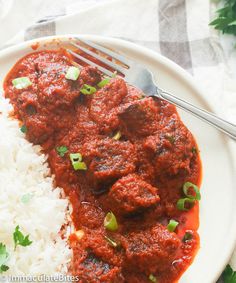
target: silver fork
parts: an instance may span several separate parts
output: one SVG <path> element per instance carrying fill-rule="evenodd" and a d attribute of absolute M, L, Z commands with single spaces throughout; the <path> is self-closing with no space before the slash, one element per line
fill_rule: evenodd
<path fill-rule="evenodd" d="M 192 104 L 181 99 L 159 88 L 154 80 L 153 73 L 144 66 L 129 59 L 109 49 L 88 40 L 75 39 L 83 43 L 83 46 L 76 42 L 71 42 L 73 49 L 76 48 L 98 60 L 121 74 L 128 83 L 137 87 L 143 91 L 146 97 L 155 97 L 163 99 L 192 114 L 197 117 L 220 130 L 232 138 L 236 140 L 236 125 L 233 124 L 211 113 L 197 107 Z M 110 71 L 109 68 L 104 67 L 77 53 L 70 49 L 67 49 L 68 52 L 83 62 L 89 65 L 97 67 L 101 72 L 110 77 L 114 76 L 114 72 Z M 101 55 L 101 53 L 113 59 L 112 61 L 108 59 Z M 117 63 L 118 60 L 121 63 Z M 93 52 L 91 48 L 94 50 Z"/>

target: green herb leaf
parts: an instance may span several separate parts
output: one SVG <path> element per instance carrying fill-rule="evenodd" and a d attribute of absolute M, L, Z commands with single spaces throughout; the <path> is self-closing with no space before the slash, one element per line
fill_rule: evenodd
<path fill-rule="evenodd" d="M 190 182 L 185 182 L 183 186 L 183 191 L 186 197 L 199 201 L 201 200 L 201 196 L 199 188 L 194 184 Z M 189 189 L 192 189 L 194 191 L 195 195 L 194 195 L 191 193 L 189 193 Z"/>
<path fill-rule="evenodd" d="M 172 218 L 169 222 L 169 224 L 167 226 L 168 231 L 170 232 L 174 232 L 177 227 L 179 224 L 180 223 L 174 220 Z"/>
<path fill-rule="evenodd" d="M 22 195 L 21 200 L 21 202 L 25 204 L 30 203 L 28 202 L 32 199 L 33 195 L 31 193 L 27 193 L 27 194 Z"/>
<path fill-rule="evenodd" d="M 172 135 L 167 134 L 166 136 L 165 136 L 167 140 L 169 140 L 170 143 L 173 144 L 175 143 L 176 138 Z"/>
<path fill-rule="evenodd" d="M 85 162 L 82 162 L 82 155 L 79 153 L 71 153 L 70 155 L 70 159 L 73 167 L 75 171 L 80 170 L 87 170 L 87 167 Z"/>
<path fill-rule="evenodd" d="M 67 79 L 75 81 L 78 79 L 80 72 L 79 68 L 72 66 L 70 67 L 68 68 L 70 69 L 68 69 L 66 74 L 65 77 Z"/>
<path fill-rule="evenodd" d="M 108 84 L 109 83 L 111 79 L 110 78 L 106 78 L 104 79 L 97 84 L 99 88 L 101 88 Z"/>
<path fill-rule="evenodd" d="M 13 232 L 13 237 L 15 245 L 15 250 L 17 246 L 20 245 L 26 247 L 24 246 L 28 246 L 32 244 L 32 241 L 29 240 L 29 235 L 25 236 L 23 234 L 19 229 L 19 224 L 15 229 L 14 234 Z"/>
<path fill-rule="evenodd" d="M 185 242 L 191 240 L 193 237 L 192 233 L 188 232 L 186 232 L 183 238 L 183 242 Z"/>
<path fill-rule="evenodd" d="M 182 198 L 178 200 L 176 205 L 177 205 L 178 210 L 185 211 L 187 211 L 194 205 L 195 201 L 194 199 L 186 198 Z M 190 207 L 186 207 L 186 203 L 188 206 Z"/>
<path fill-rule="evenodd" d="M 18 77 L 20 78 L 13 79 L 12 82 L 13 86 L 17 89 L 22 89 L 26 88 L 31 85 L 32 85 L 32 83 L 28 77 Z"/>
<path fill-rule="evenodd" d="M 27 131 L 27 127 L 25 125 L 22 125 L 21 129 L 20 127 L 20 131 L 23 133 L 26 133 Z"/>
<path fill-rule="evenodd" d="M 193 154 L 197 154 L 198 153 L 198 149 L 196 147 L 192 147 L 191 151 Z"/>
<path fill-rule="evenodd" d="M 107 230 L 112 231 L 116 231 L 118 228 L 118 224 L 115 216 L 112 212 L 108 212 L 104 220 L 104 226 Z"/>
<path fill-rule="evenodd" d="M 6 249 L 6 246 L 2 243 L 0 243 L 0 273 L 2 273 L 8 270 L 9 268 L 9 267 L 5 265 L 7 261 L 9 258 L 9 254 Z"/>
<path fill-rule="evenodd" d="M 80 90 L 81 93 L 85 95 L 89 95 L 94 94 L 97 90 L 96 88 L 87 84 L 84 84 Z"/>
<path fill-rule="evenodd" d="M 156 277 L 152 274 L 150 274 L 149 277 L 149 281 L 154 282 L 152 283 L 157 283 L 158 282 Z"/>
<path fill-rule="evenodd" d="M 217 13 L 218 17 L 211 22 L 210 25 L 214 26 L 215 29 L 219 30 L 223 33 L 231 34 L 236 35 L 236 0 L 229 0 L 225 1 L 224 7 L 218 10 L 217 9 Z"/>
<path fill-rule="evenodd" d="M 64 157 L 64 155 L 68 152 L 68 148 L 65 146 L 58 146 L 60 147 L 56 147 L 56 150 L 59 156 Z"/>
<path fill-rule="evenodd" d="M 0 273 L 5 272 L 9 269 L 9 267 L 5 265 L 1 265 L 0 268 Z"/>
<path fill-rule="evenodd" d="M 223 273 L 223 279 L 224 283 L 236 283 L 236 272 L 234 271 L 233 270 L 230 265 L 227 265 Z"/>

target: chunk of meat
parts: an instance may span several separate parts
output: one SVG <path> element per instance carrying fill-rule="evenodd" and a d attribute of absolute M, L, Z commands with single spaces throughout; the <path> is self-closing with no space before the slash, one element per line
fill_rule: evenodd
<path fill-rule="evenodd" d="M 124 106 L 122 111 L 120 111 L 118 115 L 124 130 L 125 135 L 131 138 L 139 136 L 145 136 L 149 135 L 158 131 L 158 122 L 160 118 L 159 113 L 159 108 L 158 103 L 151 98 L 145 98 L 131 103 Z"/>
<path fill-rule="evenodd" d="M 91 177 L 95 184 L 103 182 L 108 183 L 129 174 L 135 171 L 137 158 L 136 150 L 134 145 L 127 141 L 117 141 L 113 139 L 107 138 L 103 140 L 97 140 L 94 142 L 87 143 L 83 146 L 82 153 L 85 161 L 88 167 Z"/>
<path fill-rule="evenodd" d="M 126 241 L 124 241 L 123 245 L 125 249 L 125 254 L 126 256 L 125 261 L 127 265 L 127 268 L 133 270 L 135 266 L 135 268 L 141 272 L 143 272 L 148 275 L 155 272 L 162 271 L 170 266 L 172 262 L 175 258 L 177 250 L 180 247 L 181 243 L 179 239 L 175 233 L 170 233 L 165 227 L 160 224 L 156 224 L 155 226 L 146 230 L 137 232 L 132 232 L 128 234 Z"/>
<path fill-rule="evenodd" d="M 90 103 L 90 116 L 100 127 L 101 132 L 108 132 L 113 130 L 117 128 L 119 121 L 117 115 L 117 108 L 121 102 L 123 98 L 127 95 L 127 88 L 126 84 L 123 79 L 118 78 L 118 79 L 111 80 L 111 82 L 95 93 Z"/>
<path fill-rule="evenodd" d="M 166 177 L 166 175 L 170 175 L 174 176 L 179 174 L 184 176 L 190 173 L 191 161 L 194 156 L 192 150 L 195 146 L 195 142 L 192 135 L 178 118 L 176 114 L 173 114 L 161 132 L 153 136 L 149 136 L 145 141 L 143 146 L 146 150 L 150 152 L 153 157 L 153 162 L 155 170 L 155 175 L 159 178 Z M 165 179 L 166 182 L 170 180 Z"/>
<path fill-rule="evenodd" d="M 124 177 L 118 180 L 112 187 L 108 195 L 108 202 L 112 204 L 112 209 L 119 214 L 124 215 L 144 210 L 144 209 L 154 205 L 154 204 L 158 203 L 160 199 L 158 195 L 158 191 L 157 189 L 141 179 L 138 175 L 134 174 L 129 175 Z"/>
<path fill-rule="evenodd" d="M 124 282 L 124 279 L 121 273 L 121 268 L 120 268 L 116 266 L 112 266 L 98 258 L 94 255 L 95 254 L 89 253 L 84 259 L 80 259 L 78 255 L 76 263 L 74 263 L 72 273 L 73 274 L 79 278 L 81 283 L 102 283 L 100 282 L 109 283 L 111 282 L 116 283 L 120 283 Z M 83 250 L 79 250 L 80 253 Z"/>
<path fill-rule="evenodd" d="M 122 266 L 123 250 L 114 249 L 108 242 L 105 238 L 105 233 L 104 229 L 100 228 L 99 230 L 94 230 L 84 229 L 83 237 L 79 240 L 75 240 L 71 243 L 74 249 L 74 260 L 72 267 L 73 268 L 72 273 L 77 275 L 79 278 L 85 280 L 81 282 L 92 282 L 97 283 L 104 282 L 108 283 L 112 282 L 117 283 L 124 282 L 124 280 L 121 272 Z"/>

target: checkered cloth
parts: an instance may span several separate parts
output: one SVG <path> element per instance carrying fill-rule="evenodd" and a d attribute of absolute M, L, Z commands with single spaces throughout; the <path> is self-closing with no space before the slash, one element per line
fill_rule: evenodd
<path fill-rule="evenodd" d="M 95 34 L 120 38 L 140 44 L 158 52 L 174 61 L 194 76 L 195 80 L 205 93 L 205 97 L 214 110 L 223 117 L 228 119 L 236 123 L 236 82 L 228 76 L 230 70 L 227 68 L 226 59 L 219 41 L 217 33 L 209 27 L 210 17 L 210 6 L 209 1 L 203 0 L 125 0 L 108 1 L 100 0 L 78 0 L 71 6 L 67 7 L 66 11 L 56 11 L 56 15 L 50 15 L 31 27 L 22 32 L 8 43 L 8 45 L 26 40 L 50 35 L 71 33 L 72 34 Z M 68 17 L 57 17 L 72 12 L 77 12 Z"/>

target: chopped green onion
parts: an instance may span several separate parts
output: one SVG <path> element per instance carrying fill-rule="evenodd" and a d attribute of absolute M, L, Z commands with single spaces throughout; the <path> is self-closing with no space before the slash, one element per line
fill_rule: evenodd
<path fill-rule="evenodd" d="M 85 162 L 82 162 L 82 155 L 79 153 L 71 153 L 70 155 L 70 159 L 73 167 L 75 171 L 76 169 L 76 171 L 79 170 L 87 170 L 87 166 L 86 166 Z"/>
<path fill-rule="evenodd" d="M 27 128 L 26 125 L 22 125 L 22 128 L 21 126 L 20 130 L 22 133 L 26 133 L 27 132 Z"/>
<path fill-rule="evenodd" d="M 170 232 L 174 232 L 179 223 L 179 222 L 176 221 L 172 219 L 169 221 L 169 224 L 167 226 L 168 231 Z"/>
<path fill-rule="evenodd" d="M 82 88 L 80 90 L 81 93 L 85 95 L 89 95 L 93 94 L 97 91 L 95 87 L 85 84 L 84 84 Z"/>
<path fill-rule="evenodd" d="M 25 204 L 26 204 L 32 199 L 33 195 L 30 193 L 26 193 L 28 194 L 24 194 L 21 198 L 21 202 Z"/>
<path fill-rule="evenodd" d="M 104 220 L 104 225 L 107 230 L 112 231 L 116 231 L 118 229 L 118 225 L 115 215 L 111 212 L 107 213 L 107 214 Z"/>
<path fill-rule="evenodd" d="M 26 88 L 31 85 L 32 85 L 32 83 L 28 77 L 18 77 L 20 78 L 13 79 L 12 82 L 13 86 L 17 89 L 22 89 Z"/>
<path fill-rule="evenodd" d="M 152 274 L 149 275 L 149 280 L 154 283 L 157 283 L 158 282 L 156 277 Z"/>
<path fill-rule="evenodd" d="M 169 142 L 173 144 L 174 144 L 174 143 L 176 139 L 173 135 L 166 134 L 168 135 L 164 136 L 166 137 L 166 140 L 167 138 Z"/>
<path fill-rule="evenodd" d="M 69 67 L 65 76 L 65 78 L 71 80 L 76 81 L 78 79 L 80 72 L 79 68 L 72 66 L 70 67 Z"/>
<path fill-rule="evenodd" d="M 118 141 L 121 137 L 121 132 L 119 131 L 114 135 L 113 139 Z"/>
<path fill-rule="evenodd" d="M 186 232 L 183 238 L 183 242 L 185 242 L 192 239 L 193 237 L 192 233 L 188 232 Z"/>
<path fill-rule="evenodd" d="M 196 147 L 192 147 L 191 151 L 193 154 L 197 154 L 198 153 L 198 149 Z"/>
<path fill-rule="evenodd" d="M 99 88 L 101 88 L 108 84 L 109 83 L 111 79 L 110 78 L 106 78 L 104 79 L 97 84 Z"/>
<path fill-rule="evenodd" d="M 72 164 L 75 171 L 80 170 L 87 170 L 87 167 L 85 162 L 81 162 L 77 161 L 78 162 L 73 162 Z"/>
<path fill-rule="evenodd" d="M 187 203 L 191 205 L 191 206 L 193 205 L 195 201 L 194 199 L 186 198 L 182 198 L 178 200 L 177 204 L 177 208 L 182 211 L 188 211 L 189 209 L 190 208 L 186 208 L 185 204 Z"/>
<path fill-rule="evenodd" d="M 113 239 L 110 238 L 105 235 L 104 238 L 107 240 L 108 244 L 115 248 L 119 247 L 118 246 L 118 242 L 117 244 Z"/>
<path fill-rule="evenodd" d="M 82 161 L 82 155 L 79 153 L 72 153 L 71 152 L 70 157 L 71 162 L 78 161 Z"/>
<path fill-rule="evenodd" d="M 64 157 L 64 155 L 68 152 L 68 148 L 65 146 L 59 146 L 61 147 L 56 147 L 56 150 L 59 156 Z"/>
<path fill-rule="evenodd" d="M 198 201 L 201 200 L 201 196 L 198 186 L 197 186 L 194 184 L 190 182 L 185 182 L 183 186 L 183 191 L 186 196 L 191 199 L 198 200 Z M 189 188 L 193 188 L 194 192 L 195 192 L 195 196 L 189 193 L 188 192 Z"/>

